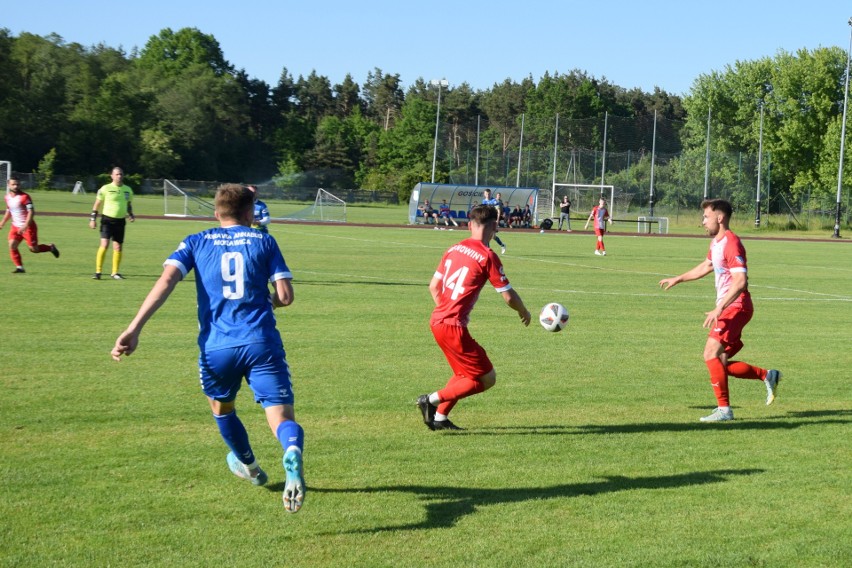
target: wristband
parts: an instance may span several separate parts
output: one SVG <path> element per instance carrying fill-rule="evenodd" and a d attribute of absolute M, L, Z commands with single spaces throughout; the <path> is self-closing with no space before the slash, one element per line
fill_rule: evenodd
<path fill-rule="evenodd" d="M 95 221 L 96 221 L 98 214 L 98 213 L 96 210 L 91 212 L 90 221 L 94 222 Z"/>

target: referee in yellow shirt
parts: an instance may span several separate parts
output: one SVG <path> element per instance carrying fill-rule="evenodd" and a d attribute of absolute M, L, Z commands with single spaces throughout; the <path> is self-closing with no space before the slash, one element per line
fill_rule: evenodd
<path fill-rule="evenodd" d="M 111 278 L 117 280 L 125 279 L 119 272 L 127 217 L 134 223 L 135 219 L 132 209 L 132 202 L 133 192 L 131 188 L 123 184 L 124 173 L 121 167 L 114 167 L 111 173 L 112 183 L 104 185 L 98 190 L 91 215 L 89 225 L 91 229 L 95 230 L 99 207 L 103 204 L 102 216 L 100 228 L 100 245 L 97 252 L 96 261 L 96 269 L 93 278 L 97 280 L 101 279 L 103 265 L 110 240 L 113 240 L 113 249 Z"/>

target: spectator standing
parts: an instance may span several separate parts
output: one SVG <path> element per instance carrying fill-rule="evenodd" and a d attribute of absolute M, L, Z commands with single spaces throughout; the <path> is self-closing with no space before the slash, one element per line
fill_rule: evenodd
<path fill-rule="evenodd" d="M 568 195 L 564 195 L 562 200 L 559 205 L 560 207 L 560 215 L 558 223 L 558 230 L 562 230 L 563 222 L 567 223 L 566 224 L 566 232 L 572 232 L 571 227 L 570 216 L 571 202 Z"/>

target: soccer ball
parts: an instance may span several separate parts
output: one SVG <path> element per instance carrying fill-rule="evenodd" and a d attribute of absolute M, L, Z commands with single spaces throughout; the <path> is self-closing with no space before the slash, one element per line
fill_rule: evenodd
<path fill-rule="evenodd" d="M 569 319 L 569 314 L 566 308 L 561 304 L 553 302 L 548 304 L 543 307 L 540 313 L 539 320 L 543 328 L 552 332 L 559 332 L 566 326 Z"/>

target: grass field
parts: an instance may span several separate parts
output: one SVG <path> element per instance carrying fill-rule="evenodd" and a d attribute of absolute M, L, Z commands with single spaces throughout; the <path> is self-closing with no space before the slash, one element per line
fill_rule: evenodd
<path fill-rule="evenodd" d="M 848 243 L 746 239 L 756 314 L 746 331 L 742 360 L 784 371 L 777 402 L 766 408 L 762 383 L 730 379 L 735 422 L 715 425 L 697 422 L 715 406 L 701 354 L 707 332 L 700 326 L 713 301 L 712 278 L 660 292 L 658 279 L 690 269 L 706 254 L 708 239 L 607 236 L 608 257 L 593 256 L 594 236 L 503 232 L 509 251 L 502 259 L 512 282 L 533 312 L 548 301 L 560 301 L 572 312 L 567 331 L 551 335 L 534 323 L 527 329 L 488 287 L 473 314 L 471 332 L 487 348 L 499 374 L 496 388 L 458 404 L 452 418 L 467 430 L 460 433 L 429 432 L 414 405 L 416 396 L 443 386 L 450 372 L 428 329 L 431 300 L 426 286 L 444 249 L 467 233 L 400 228 L 275 224 L 272 230 L 294 272 L 295 304 L 277 314 L 295 381 L 297 417 L 306 430 L 307 503 L 299 514 L 286 514 L 281 504 L 281 450 L 246 390 L 237 404 L 272 486 L 258 489 L 229 474 L 225 450 L 197 384 L 194 284 L 184 282 L 144 330 L 138 353 L 116 364 L 108 351 L 161 271 L 161 264 L 185 234 L 209 227 L 211 222 L 141 219 L 129 227 L 122 271 L 127 281 L 91 281 L 97 237 L 82 217 L 38 217 L 42 242 L 57 241 L 63 256 L 23 254 L 28 273 L 14 276 L 6 254 L 0 271 L 4 300 L 0 308 L 2 490 L 0 505 L 0 566 L 476 566 L 852 566 L 852 455 L 850 451 L 852 340 L 852 247 Z M 93 196 L 81 196 L 71 205 L 88 212 Z M 156 214 L 156 201 L 142 201 L 137 212 Z"/>

